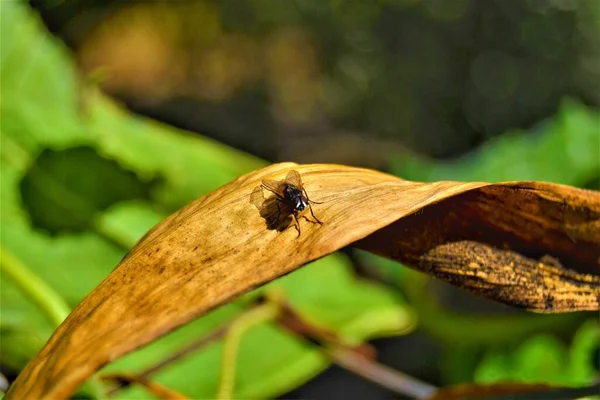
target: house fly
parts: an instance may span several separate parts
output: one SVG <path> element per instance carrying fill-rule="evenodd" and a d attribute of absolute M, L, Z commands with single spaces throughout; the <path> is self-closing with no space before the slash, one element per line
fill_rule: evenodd
<path fill-rule="evenodd" d="M 323 203 L 310 200 L 304 187 L 299 173 L 292 169 L 287 175 L 285 179 L 280 181 L 272 180 L 262 180 L 262 186 L 276 196 L 278 213 L 277 218 L 283 213 L 291 214 L 294 219 L 296 229 L 298 233 L 298 238 L 300 235 L 300 228 L 298 219 L 298 215 L 308 207 L 313 218 L 319 224 L 323 224 L 314 214 L 311 204 L 321 204 Z M 301 216 L 311 223 L 305 216 Z"/>

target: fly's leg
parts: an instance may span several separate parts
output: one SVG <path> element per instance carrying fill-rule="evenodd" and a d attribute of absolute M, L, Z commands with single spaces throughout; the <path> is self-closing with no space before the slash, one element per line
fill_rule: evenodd
<path fill-rule="evenodd" d="M 309 209 L 312 216 L 315 220 L 315 221 L 321 225 L 323 225 L 323 223 L 315 216 L 312 208 L 309 202 Z"/>
<path fill-rule="evenodd" d="M 316 224 L 320 222 L 315 221 L 310 219 L 304 215 L 300 215 L 298 218 L 300 219 L 301 218 L 312 224 Z"/>
<path fill-rule="evenodd" d="M 297 239 L 299 236 L 300 238 L 301 231 L 300 233 L 300 228 L 298 219 L 296 215 L 296 213 L 292 213 L 292 215 L 295 221 L 295 226 L 298 233 Z"/>
<path fill-rule="evenodd" d="M 316 217 L 312 211 L 312 208 L 310 208 L 310 210 L 311 214 L 314 219 L 315 220 L 310 220 L 309 218 L 304 215 L 302 215 L 298 218 L 302 218 L 304 219 L 308 222 L 312 224 L 317 224 L 323 225 L 323 223 L 318 219 Z"/>
<path fill-rule="evenodd" d="M 311 200 L 310 199 L 308 196 L 308 195 L 305 189 L 303 187 L 303 192 L 306 198 L 309 203 L 318 204 L 323 204 L 323 202 L 319 202 Z"/>
<path fill-rule="evenodd" d="M 322 202 L 316 202 L 309 199 L 308 194 L 307 194 L 305 189 L 303 189 L 304 194 L 308 202 L 309 209 L 312 216 L 315 220 L 315 221 L 321 225 L 323 225 L 323 223 L 315 216 L 312 208 L 311 203 L 318 204 L 322 204 Z"/>

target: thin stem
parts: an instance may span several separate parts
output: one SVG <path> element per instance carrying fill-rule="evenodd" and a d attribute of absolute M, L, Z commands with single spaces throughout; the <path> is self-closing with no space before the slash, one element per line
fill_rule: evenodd
<path fill-rule="evenodd" d="M 279 322 L 285 328 L 305 337 L 312 337 L 319 343 L 322 350 L 333 362 L 346 369 L 397 393 L 417 398 L 426 398 L 437 391 L 436 387 L 409 376 L 375 361 L 374 351 L 364 344 L 357 348 L 348 346 L 334 333 L 313 325 L 304 320 L 289 304 L 283 303 L 280 306 L 282 310 Z"/>
<path fill-rule="evenodd" d="M 148 379 L 153 375 L 162 369 L 187 356 L 207 345 L 223 337 L 227 332 L 231 324 L 227 324 L 219 328 L 198 339 L 178 350 L 169 356 L 148 367 L 137 375 L 139 379 Z M 114 396 L 119 391 L 129 386 L 131 382 L 120 381 L 121 385 L 114 388 L 108 391 L 108 396 Z"/>
<path fill-rule="evenodd" d="M 313 338 L 320 342 L 322 351 L 334 362 L 342 367 L 397 393 L 418 398 L 424 398 L 433 394 L 437 388 L 379 363 L 370 358 L 373 353 L 369 347 L 364 345 L 358 348 L 350 348 L 345 346 L 342 340 L 332 333 L 307 322 L 288 305 L 282 300 L 277 298 L 278 293 L 269 293 L 267 303 L 257 306 L 216 330 L 182 348 L 175 353 L 155 364 L 139 374 L 137 378 L 146 379 L 171 363 L 188 355 L 206 345 L 225 336 L 221 374 L 217 397 L 219 399 L 229 399 L 233 397 L 238 350 L 242 339 L 249 329 L 258 324 L 276 319 L 286 329 L 300 336 Z M 113 390 L 110 395 L 129 384 L 122 382 L 122 387 Z"/>
<path fill-rule="evenodd" d="M 241 316 L 230 326 L 225 338 L 223 353 L 223 358 L 221 368 L 221 377 L 216 398 L 225 400 L 233 398 L 235 381 L 238 350 L 242 339 L 245 333 L 251 328 L 259 324 L 275 319 L 278 315 L 279 311 L 279 307 L 275 304 L 269 302 L 257 307 Z"/>
<path fill-rule="evenodd" d="M 169 356 L 152 365 L 141 372 L 138 376 L 142 378 L 147 378 L 176 361 L 213 342 L 223 337 L 227 332 L 229 325 L 217 329 L 209 333 L 203 337 L 178 350 Z"/>
<path fill-rule="evenodd" d="M 136 376 L 142 379 L 147 379 L 156 373 L 175 362 L 188 356 L 211 343 L 224 337 L 237 319 L 235 319 L 223 325 L 215 330 L 175 351 L 174 353 L 150 366 L 145 369 Z M 129 386 L 130 382 L 120 382 L 122 385 L 109 390 L 108 395 L 113 396 L 119 391 Z"/>
<path fill-rule="evenodd" d="M 105 380 L 113 380 L 124 386 L 128 386 L 134 383 L 136 383 L 144 387 L 148 391 L 158 397 L 163 399 L 176 400 L 185 400 L 189 399 L 188 397 L 159 383 L 151 381 L 144 377 L 123 373 L 117 373 L 115 374 L 106 374 L 101 378 Z"/>
<path fill-rule="evenodd" d="M 19 289 L 42 309 L 52 324 L 57 328 L 70 313 L 70 308 L 64 299 L 51 287 L 33 272 L 22 262 L 16 257 L 0 246 L 0 270 L 17 285 Z"/>
<path fill-rule="evenodd" d="M 332 347 L 324 347 L 324 352 L 337 364 L 342 367 L 397 393 L 420 399 L 430 396 L 437 391 L 436 387 L 421 381 L 382 364 L 378 363 L 351 350 L 337 346 Z"/>

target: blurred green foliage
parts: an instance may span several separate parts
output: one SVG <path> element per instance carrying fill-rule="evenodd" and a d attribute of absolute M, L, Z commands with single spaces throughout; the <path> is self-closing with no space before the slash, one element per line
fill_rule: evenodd
<path fill-rule="evenodd" d="M 529 130 L 521 129 L 510 131 L 499 137 L 490 140 L 478 149 L 454 161 L 442 163 L 437 163 L 413 157 L 402 156 L 392 159 L 392 169 L 394 173 L 406 179 L 421 181 L 456 180 L 494 182 L 520 180 L 539 180 L 578 186 L 594 183 L 600 176 L 600 112 L 571 99 L 565 99 L 556 115 Z"/>
<path fill-rule="evenodd" d="M 483 358 L 475 373 L 475 380 L 479 382 L 495 382 L 504 381 L 527 382 L 545 382 L 568 386 L 584 386 L 593 383 L 598 373 L 594 368 L 600 345 L 600 323 L 596 320 L 590 320 L 581 325 L 568 348 L 562 342 L 552 335 L 546 334 L 535 335 L 516 347 L 510 348 L 494 348 L 487 352 Z"/>
<path fill-rule="evenodd" d="M 3 366 L 15 373 L 40 349 L 55 327 L 40 305 L 25 294 L 37 289 L 34 283 L 16 284 L 11 270 L 29 271 L 46 284 L 72 308 L 115 267 L 128 249 L 150 228 L 169 213 L 195 198 L 249 171 L 264 166 L 265 162 L 212 141 L 128 114 L 103 96 L 78 75 L 65 49 L 43 29 L 39 20 L 23 2 L 2 3 L 0 18 L 2 93 L 1 114 L 1 247 L 13 257 L 2 257 L 0 348 Z M 397 294 L 380 285 L 354 279 L 349 259 L 333 254 L 267 286 L 282 288 L 287 300 L 307 318 L 336 332 L 346 341 L 356 343 L 375 336 L 408 330 L 413 324 L 413 314 Z M 273 324 L 264 324 L 248 332 L 240 349 L 235 395 L 244 398 L 270 397 L 291 389 L 323 370 L 330 363 L 318 350 Z M 245 310 L 258 290 L 180 329 L 155 343 L 108 366 L 111 371 L 138 371 L 227 322 Z M 222 343 L 215 343 L 156 374 L 157 380 L 194 398 L 210 398 L 215 395 Z M 136 388 L 123 392 L 120 396 L 147 397 Z"/>
<path fill-rule="evenodd" d="M 89 7 L 87 2 L 75 0 L 67 6 L 45 7 L 49 21 L 60 20 L 55 27 L 76 48 L 81 64 L 87 72 L 101 68 L 111 76 L 102 87 L 143 110 L 272 160 L 328 161 L 381 167 L 391 144 L 436 157 L 455 157 L 497 135 L 520 126 L 528 126 L 554 113 L 565 95 L 581 99 L 587 104 L 599 107 L 600 9 L 596 0 L 476 1 L 472 0 L 296 1 L 274 5 L 272 1 L 200 0 L 192 2 L 125 2 L 111 8 L 98 1 L 98 7 Z"/>

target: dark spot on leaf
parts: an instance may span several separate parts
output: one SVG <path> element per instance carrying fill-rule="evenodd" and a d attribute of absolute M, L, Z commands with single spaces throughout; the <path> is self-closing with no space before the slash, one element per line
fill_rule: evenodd
<path fill-rule="evenodd" d="M 78 147 L 59 151 L 47 149 L 40 154 L 20 182 L 20 190 L 24 208 L 29 214 L 34 226 L 53 234 L 85 231 L 93 228 L 93 224 L 98 215 L 112 205 L 122 201 L 138 199 L 148 199 L 151 188 L 155 181 L 141 181 L 135 173 L 125 169 L 115 161 L 102 157 L 92 147 Z"/>
<path fill-rule="evenodd" d="M 198 246 L 195 246 L 193 250 L 194 251 L 196 251 L 198 248 Z"/>
<path fill-rule="evenodd" d="M 165 268 L 164 266 L 159 269 L 159 274 L 162 274 L 164 272 Z"/>

